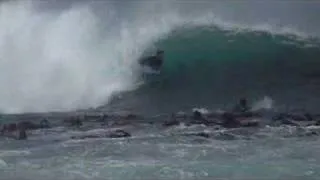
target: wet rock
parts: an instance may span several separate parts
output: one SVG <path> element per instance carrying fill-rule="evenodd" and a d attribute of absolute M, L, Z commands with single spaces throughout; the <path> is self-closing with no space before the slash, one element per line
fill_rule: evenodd
<path fill-rule="evenodd" d="M 193 119 L 199 120 L 200 118 L 200 121 L 203 117 L 202 113 L 200 111 L 196 110 L 193 112 Z"/>
<path fill-rule="evenodd" d="M 71 126 L 75 127 L 79 127 L 83 125 L 83 124 L 79 117 L 72 117 L 63 121 L 65 122 L 63 123 L 66 123 L 70 125 Z"/>
<path fill-rule="evenodd" d="M 139 116 L 135 114 L 131 114 L 131 113 L 127 115 L 123 118 L 127 120 L 132 120 L 140 118 L 139 117 Z"/>
<path fill-rule="evenodd" d="M 192 120 L 193 119 L 190 123 L 193 124 L 202 124 L 207 125 L 207 126 L 211 124 L 204 116 L 200 111 L 196 110 L 193 112 Z"/>
<path fill-rule="evenodd" d="M 40 126 L 36 124 L 29 121 L 22 121 L 23 122 L 19 122 L 17 125 L 19 129 L 21 128 L 31 130 L 38 129 L 39 127 Z"/>
<path fill-rule="evenodd" d="M 199 132 L 195 133 L 190 133 L 182 134 L 182 136 L 189 136 L 187 137 L 191 136 L 194 136 L 208 138 L 210 137 L 209 133 L 203 132 Z"/>
<path fill-rule="evenodd" d="M 94 120 L 95 122 L 98 118 L 99 121 L 103 115 L 101 115 L 101 113 L 92 112 L 88 112 L 88 113 L 83 114 L 83 120 L 85 121 L 89 121 Z"/>
<path fill-rule="evenodd" d="M 6 130 L 8 132 L 13 132 L 17 130 L 17 124 L 15 123 L 10 123 L 5 127 L 7 127 Z"/>
<path fill-rule="evenodd" d="M 176 126 L 177 126 L 181 123 L 177 120 L 169 120 L 171 121 L 167 121 L 163 123 L 163 126 L 167 127 Z"/>
<path fill-rule="evenodd" d="M 236 128 L 241 127 L 241 126 L 240 122 L 236 119 L 232 113 L 225 113 L 222 115 L 223 121 L 224 119 L 222 126 L 226 128 Z"/>
<path fill-rule="evenodd" d="M 27 134 L 25 129 L 20 129 L 18 134 L 18 138 L 16 139 L 21 140 L 26 140 L 27 138 Z"/>
<path fill-rule="evenodd" d="M 305 113 L 304 115 L 306 120 L 309 121 L 313 121 L 314 119 L 312 115 L 308 113 Z"/>
<path fill-rule="evenodd" d="M 308 113 L 302 114 L 304 115 L 300 115 L 285 113 L 280 113 L 272 118 L 273 121 L 280 123 L 280 124 L 277 125 L 282 125 L 299 126 L 308 126 L 317 125 L 317 123 L 312 115 Z"/>
<path fill-rule="evenodd" d="M 114 127 L 125 126 L 130 124 L 133 123 L 127 120 L 113 120 L 111 121 L 106 122 L 106 125 L 110 127 Z"/>
<path fill-rule="evenodd" d="M 131 137 L 131 134 L 123 130 L 117 130 L 115 131 L 110 133 L 109 136 L 111 138 L 120 138 L 127 137 Z"/>
<path fill-rule="evenodd" d="M 89 134 L 78 136 L 72 136 L 71 139 L 87 139 L 104 138 L 118 138 L 131 137 L 131 134 L 123 130 L 116 130 L 114 131 L 101 134 Z"/>
<path fill-rule="evenodd" d="M 304 127 L 298 127 L 297 130 L 297 135 L 300 137 L 306 137 L 319 136 L 319 133 L 313 130 L 302 128 Z"/>
<path fill-rule="evenodd" d="M 272 120 L 277 121 L 287 118 L 287 114 L 283 113 L 279 113 L 281 114 L 278 114 L 273 117 L 272 116 Z"/>
<path fill-rule="evenodd" d="M 282 121 L 281 119 L 281 123 L 284 125 L 296 126 L 300 126 L 300 125 L 292 120 L 287 119 L 283 119 Z"/>
<path fill-rule="evenodd" d="M 200 132 L 193 135 L 202 137 L 206 138 L 209 138 L 211 136 L 207 133 L 204 132 Z"/>
<path fill-rule="evenodd" d="M 319 136 L 319 133 L 314 131 L 310 131 L 305 134 L 307 136 Z"/>
<path fill-rule="evenodd" d="M 176 126 L 180 124 L 180 122 L 177 118 L 175 114 L 172 114 L 171 117 L 171 119 L 164 122 L 162 125 L 166 127 Z"/>
<path fill-rule="evenodd" d="M 278 120 L 289 119 L 295 121 L 314 121 L 315 118 L 309 113 L 300 114 L 286 113 L 281 113 L 277 115 L 272 118 L 272 119 L 276 121 Z"/>
<path fill-rule="evenodd" d="M 240 123 L 242 128 L 243 127 L 256 127 L 260 126 L 260 122 L 256 120 L 250 120 L 248 121 L 241 121 Z"/>
<path fill-rule="evenodd" d="M 18 123 L 18 133 L 16 139 L 19 140 L 25 140 L 29 137 L 27 137 L 27 133 L 26 131 L 29 127 L 31 129 L 35 128 L 36 125 L 28 121 L 26 121 Z"/>
<path fill-rule="evenodd" d="M 79 127 L 83 125 L 82 121 L 78 118 L 77 118 L 73 121 L 72 121 L 71 125 L 74 126 L 75 126 Z"/>
<path fill-rule="evenodd" d="M 7 130 L 7 125 L 5 124 L 1 126 L 1 132 L 0 130 L 1 135 L 5 135 L 4 134 Z"/>
<path fill-rule="evenodd" d="M 88 135 L 76 136 L 72 136 L 71 139 L 89 139 L 100 138 L 105 137 L 101 135 L 97 135 L 91 134 L 92 135 Z"/>
<path fill-rule="evenodd" d="M 97 120 L 100 122 L 104 122 L 102 123 L 106 122 L 106 120 L 110 117 L 106 114 L 104 114 Z"/>

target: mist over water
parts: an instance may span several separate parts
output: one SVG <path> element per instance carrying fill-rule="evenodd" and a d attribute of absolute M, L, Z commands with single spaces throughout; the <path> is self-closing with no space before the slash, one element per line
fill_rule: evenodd
<path fill-rule="evenodd" d="M 215 25 L 223 28 L 236 29 L 240 27 L 246 29 L 261 30 L 276 33 L 292 33 L 304 37 L 311 35 L 315 36 L 319 25 L 310 23 L 308 30 L 303 21 L 298 19 L 297 24 L 292 24 L 294 17 L 288 18 L 291 12 L 280 14 L 278 24 L 269 17 L 269 21 L 264 21 L 269 16 L 263 12 L 260 19 L 248 19 L 251 13 L 243 14 L 243 20 L 237 15 L 249 8 L 242 4 L 234 5 L 234 9 L 225 9 L 223 2 L 205 2 L 196 4 L 168 1 L 141 3 L 143 2 L 91 2 L 79 1 L 61 2 L 49 1 L 45 3 L 38 1 L 7 1 L 0 4 L 0 81 L 1 85 L 0 96 L 0 110 L 6 113 L 38 111 L 64 111 L 82 108 L 96 107 L 107 103 L 114 92 L 134 90 L 139 79 L 139 72 L 136 62 L 139 57 L 146 49 L 151 47 L 156 42 L 168 36 L 174 30 L 182 27 Z M 254 11 L 266 5 L 258 3 Z M 279 13 L 283 5 L 276 4 Z M 298 7 L 293 2 L 292 7 Z M 312 23 L 312 18 L 306 15 Z"/>

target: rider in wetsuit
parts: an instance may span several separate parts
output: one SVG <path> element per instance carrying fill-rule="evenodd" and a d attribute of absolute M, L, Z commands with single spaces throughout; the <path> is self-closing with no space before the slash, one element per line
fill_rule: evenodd
<path fill-rule="evenodd" d="M 141 65 L 148 66 L 152 68 L 154 70 L 159 71 L 161 69 L 163 62 L 164 55 L 164 51 L 160 50 L 158 50 L 155 56 L 152 56 L 142 59 L 140 62 Z"/>
<path fill-rule="evenodd" d="M 247 99 L 243 98 L 241 98 L 239 102 L 239 104 L 238 104 L 234 107 L 233 112 L 241 113 L 245 113 L 250 111 L 250 108 L 248 104 Z"/>

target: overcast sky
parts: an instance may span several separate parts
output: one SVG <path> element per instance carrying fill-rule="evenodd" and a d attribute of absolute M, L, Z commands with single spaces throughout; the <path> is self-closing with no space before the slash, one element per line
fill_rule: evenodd
<path fill-rule="evenodd" d="M 42 10 L 55 10 L 68 8 L 73 5 L 80 4 L 89 4 L 99 12 L 103 12 L 104 9 L 112 7 L 117 14 L 122 17 L 129 16 L 133 13 L 148 11 L 148 8 L 166 12 L 169 7 L 171 11 L 177 11 L 188 14 L 192 13 L 196 14 L 206 12 L 213 12 L 223 19 L 242 23 L 255 24 L 270 23 L 274 25 L 294 27 L 304 32 L 315 34 L 320 34 L 320 23 L 319 19 L 320 15 L 320 1 L 314 0 L 232 0 L 211 0 L 213 1 L 205 0 L 196 1 L 186 0 L 165 0 L 161 1 L 159 0 L 155 1 L 151 0 L 130 0 L 132 1 L 125 0 L 117 1 L 109 0 L 105 1 L 99 0 L 70 0 L 66 1 L 60 0 L 39 0 Z"/>

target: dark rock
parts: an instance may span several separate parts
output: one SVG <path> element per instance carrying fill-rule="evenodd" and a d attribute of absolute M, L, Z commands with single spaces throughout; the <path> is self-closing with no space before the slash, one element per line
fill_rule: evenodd
<path fill-rule="evenodd" d="M 90 139 L 99 138 L 103 137 L 103 136 L 91 134 L 92 135 L 88 135 L 76 136 L 72 136 L 71 139 Z"/>
<path fill-rule="evenodd" d="M 17 124 L 15 123 L 11 123 L 7 125 L 7 127 L 6 131 L 8 132 L 12 132 L 17 130 Z"/>
<path fill-rule="evenodd" d="M 257 127 L 261 124 L 257 121 L 248 121 L 244 123 L 241 122 L 241 127 Z"/>
<path fill-rule="evenodd" d="M 277 115 L 272 118 L 272 119 L 276 121 L 277 120 L 290 119 L 296 121 L 314 121 L 314 117 L 309 113 L 299 114 L 281 113 Z"/>
<path fill-rule="evenodd" d="M 118 138 L 127 137 L 131 137 L 131 134 L 123 130 L 117 130 L 115 131 L 110 133 L 109 136 L 111 138 Z"/>
<path fill-rule="evenodd" d="M 63 123 L 66 123 L 70 125 L 70 126 L 74 126 L 79 127 L 83 125 L 83 124 L 79 117 L 72 117 L 63 121 L 65 122 Z"/>
<path fill-rule="evenodd" d="M 190 133 L 182 134 L 182 136 L 188 136 L 188 137 L 192 136 L 196 136 L 200 137 L 209 138 L 210 137 L 209 133 L 203 132 L 198 132 L 196 133 Z"/>
<path fill-rule="evenodd" d="M 304 115 L 307 121 L 313 121 L 314 119 L 312 115 L 308 113 L 305 113 Z"/>
<path fill-rule="evenodd" d="M 135 114 L 129 114 L 125 116 L 125 118 L 126 120 L 137 119 L 139 118 L 139 116 Z"/>
<path fill-rule="evenodd" d="M 279 114 L 275 115 L 277 116 L 272 117 L 272 120 L 276 121 L 281 120 L 287 117 L 287 114 L 281 113 Z"/>
<path fill-rule="evenodd" d="M 306 135 L 307 136 L 318 136 L 320 134 L 314 131 L 309 131 L 311 132 L 307 132 Z"/>
<path fill-rule="evenodd" d="M 202 124 L 207 125 L 207 126 L 211 124 L 203 115 L 200 111 L 196 110 L 193 112 L 193 117 L 192 115 L 193 121 L 189 123 L 193 124 Z"/>
<path fill-rule="evenodd" d="M 301 126 L 299 124 L 291 120 L 287 119 L 283 119 L 282 121 L 281 119 L 281 123 L 285 125 L 296 126 Z"/>
<path fill-rule="evenodd" d="M 4 134 L 7 130 L 7 125 L 5 124 L 3 125 L 2 125 L 0 133 L 2 134 L 0 135 L 4 135 Z"/>
<path fill-rule="evenodd" d="M 228 128 L 236 128 L 241 127 L 241 125 L 239 121 L 234 117 L 232 113 L 224 113 L 222 116 L 222 117 L 224 121 L 222 125 L 223 127 Z"/>
<path fill-rule="evenodd" d="M 202 113 L 196 110 L 196 111 L 193 112 L 193 119 L 198 120 L 204 119 L 203 118 L 203 117 Z"/>
<path fill-rule="evenodd" d="M 29 121 L 24 121 L 20 122 L 17 124 L 18 128 L 21 128 L 31 130 L 38 129 L 39 127 L 39 126 Z"/>
<path fill-rule="evenodd" d="M 104 134 L 90 134 L 78 136 L 72 136 L 71 139 L 87 139 L 104 138 L 117 138 L 130 137 L 131 135 L 131 134 L 123 130 L 117 130 L 113 132 L 109 132 Z"/>
<path fill-rule="evenodd" d="M 27 139 L 27 135 L 26 130 L 22 128 L 22 129 L 19 130 L 18 138 L 16 139 L 21 140 L 26 140 Z"/>
<path fill-rule="evenodd" d="M 164 126 L 166 127 L 175 126 L 179 125 L 180 123 L 178 120 L 174 119 L 172 119 L 172 120 L 164 122 L 163 125 Z"/>
<path fill-rule="evenodd" d="M 99 118 L 98 122 L 99 121 L 100 122 L 104 122 L 110 117 L 108 115 L 104 114 Z"/>
<path fill-rule="evenodd" d="M 200 133 L 193 134 L 196 136 L 205 137 L 203 138 L 208 138 L 211 136 L 209 134 L 204 132 L 200 132 Z"/>

